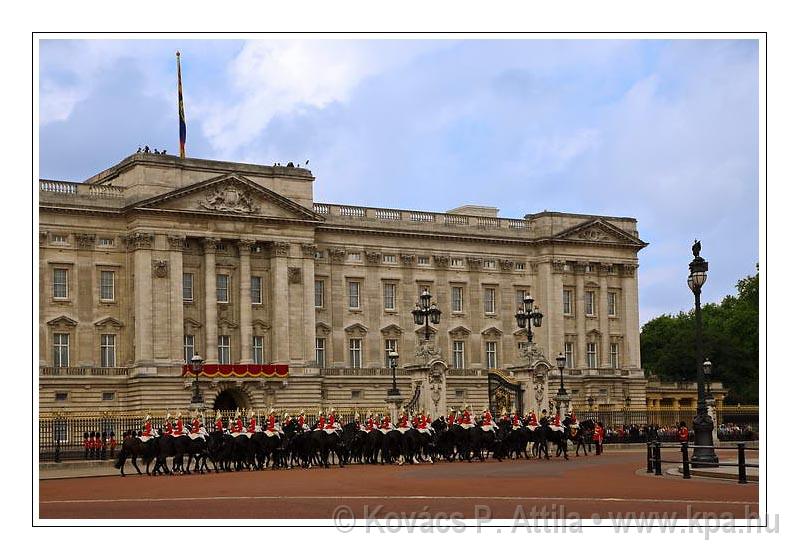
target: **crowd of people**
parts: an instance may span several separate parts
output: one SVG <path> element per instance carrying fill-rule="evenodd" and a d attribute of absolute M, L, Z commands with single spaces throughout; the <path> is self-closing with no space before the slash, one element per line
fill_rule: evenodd
<path fill-rule="evenodd" d="M 647 425 L 629 424 L 610 426 L 606 426 L 604 437 L 606 443 L 641 443 L 656 440 L 666 442 L 681 442 L 681 427 L 686 427 L 688 431 L 688 438 L 693 440 L 693 432 L 690 425 L 685 422 L 677 422 L 670 425 L 646 424 Z M 728 422 L 717 427 L 717 434 L 720 441 L 737 441 L 757 439 L 758 435 L 756 430 L 749 424 L 740 425 L 732 422 Z"/>

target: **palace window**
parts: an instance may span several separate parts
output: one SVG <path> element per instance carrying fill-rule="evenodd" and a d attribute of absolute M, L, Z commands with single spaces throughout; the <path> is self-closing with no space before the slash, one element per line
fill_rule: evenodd
<path fill-rule="evenodd" d="M 53 234 L 52 239 L 52 243 L 57 244 L 65 245 L 68 244 L 68 239 L 66 235 L 60 234 Z"/>
<path fill-rule="evenodd" d="M 585 314 L 588 316 L 595 316 L 595 291 L 585 291 Z"/>
<path fill-rule="evenodd" d="M 362 368 L 362 340 L 359 338 L 354 338 L 349 340 L 349 346 L 350 368 Z"/>
<path fill-rule="evenodd" d="M 484 288 L 484 312 L 488 314 L 492 314 L 496 312 L 496 288 Z"/>
<path fill-rule="evenodd" d="M 608 315 L 613 317 L 617 315 L 617 293 L 609 291 L 607 295 L 608 297 Z"/>
<path fill-rule="evenodd" d="M 55 268 L 53 271 L 53 298 L 64 299 L 68 298 L 68 270 L 63 268 Z"/>
<path fill-rule="evenodd" d="M 101 367 L 108 368 L 116 367 L 116 356 L 115 347 L 116 337 L 112 334 L 101 334 Z"/>
<path fill-rule="evenodd" d="M 463 312 L 463 287 L 459 286 L 451 286 L 451 308 L 453 312 Z"/>
<path fill-rule="evenodd" d="M 526 267 L 524 262 L 516 262 L 515 265 L 515 270 L 518 271 L 524 271 Z"/>
<path fill-rule="evenodd" d="M 115 297 L 114 290 L 115 273 L 112 271 L 100 271 L 100 297 L 101 301 L 113 301 Z"/>
<path fill-rule="evenodd" d="M 452 358 L 453 368 L 458 369 L 463 369 L 465 361 L 464 356 L 464 341 L 453 341 Z"/>
<path fill-rule="evenodd" d="M 252 343 L 253 358 L 253 363 L 258 364 L 264 364 L 264 336 L 253 336 Z"/>
<path fill-rule="evenodd" d="M 349 252 L 348 255 L 348 261 L 355 262 L 359 262 L 362 260 L 362 256 L 360 252 Z"/>
<path fill-rule="evenodd" d="M 483 265 L 485 269 L 489 269 L 493 270 L 496 269 L 497 264 L 495 260 L 490 260 L 486 259 L 488 260 L 484 260 Z"/>
<path fill-rule="evenodd" d="M 100 238 L 99 241 L 99 245 L 102 247 L 113 247 L 114 243 L 114 242 L 112 238 Z"/>
<path fill-rule="evenodd" d="M 194 274 L 190 273 L 183 273 L 182 287 L 183 297 L 183 302 L 193 302 L 193 297 Z"/>
<path fill-rule="evenodd" d="M 315 308 L 324 308 L 324 280 L 315 280 Z"/>
<path fill-rule="evenodd" d="M 619 367 L 619 343 L 610 343 L 610 360 L 611 368 L 616 369 Z"/>
<path fill-rule="evenodd" d="M 463 258 L 451 258 L 450 263 L 451 267 L 462 267 L 464 266 L 464 262 Z"/>
<path fill-rule="evenodd" d="M 430 263 L 430 257 L 428 256 L 419 256 L 418 255 L 417 260 L 418 265 L 429 265 Z"/>
<path fill-rule="evenodd" d="M 231 359 L 230 335 L 219 335 L 218 338 L 218 362 L 221 364 L 231 364 Z"/>
<path fill-rule="evenodd" d="M 360 308 L 360 282 L 350 281 L 352 282 L 348 282 L 348 301 L 350 309 L 356 309 Z"/>
<path fill-rule="evenodd" d="M 251 276 L 251 304 L 263 304 L 262 295 L 262 276 Z"/>
<path fill-rule="evenodd" d="M 195 353 L 195 348 L 194 335 L 184 335 L 184 356 L 186 364 L 190 364 L 191 360 Z"/>
<path fill-rule="evenodd" d="M 595 342 L 587 343 L 586 358 L 587 356 L 587 367 L 594 370 L 597 366 L 597 346 Z"/>
<path fill-rule="evenodd" d="M 397 339 L 385 339 L 385 367 L 389 368 L 391 366 L 389 357 L 389 353 L 393 351 L 397 352 Z"/>
<path fill-rule="evenodd" d="M 523 307 L 524 303 L 524 298 L 525 296 L 528 292 L 528 290 L 521 290 L 517 289 L 515 293 L 516 299 L 516 303 L 517 307 Z"/>
<path fill-rule="evenodd" d="M 315 352 L 316 366 L 322 368 L 320 367 L 325 367 L 325 338 L 319 338 L 319 337 L 315 339 Z"/>
<path fill-rule="evenodd" d="M 53 363 L 54 367 L 69 367 L 69 333 L 54 333 L 53 338 Z"/>
<path fill-rule="evenodd" d="M 396 264 L 397 260 L 397 259 L 396 255 L 392 254 L 385 254 L 387 255 L 383 255 L 383 263 L 388 264 Z"/>
<path fill-rule="evenodd" d="M 493 341 L 487 341 L 485 346 L 486 350 L 486 362 L 487 368 L 497 368 L 497 343 Z"/>
<path fill-rule="evenodd" d="M 386 283 L 384 286 L 384 310 L 396 310 L 396 284 L 390 283 Z"/>
<path fill-rule="evenodd" d="M 573 294 L 572 290 L 568 290 L 564 289 L 563 292 L 563 315 L 573 315 L 573 307 L 572 298 Z"/>
<path fill-rule="evenodd" d="M 570 369 L 574 368 L 574 349 L 573 351 L 574 346 L 572 342 L 565 342 L 564 354 L 566 359 L 565 367 Z"/>
<path fill-rule="evenodd" d="M 101 398 L 104 401 L 113 401 L 115 398 L 115 393 L 113 392 L 103 392 Z"/>
<path fill-rule="evenodd" d="M 216 274 L 216 281 L 217 303 L 229 303 L 229 281 L 230 277 L 226 274 Z"/>
<path fill-rule="evenodd" d="M 351 400 L 359 400 L 362 398 L 363 394 L 362 390 L 351 390 Z"/>
<path fill-rule="evenodd" d="M 68 393 L 66 392 L 56 392 L 55 395 L 55 400 L 58 401 L 62 401 L 60 402 L 66 401 L 68 397 Z"/>

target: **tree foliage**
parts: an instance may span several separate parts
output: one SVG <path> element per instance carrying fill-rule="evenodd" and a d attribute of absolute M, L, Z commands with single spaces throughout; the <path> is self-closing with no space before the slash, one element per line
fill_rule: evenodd
<path fill-rule="evenodd" d="M 759 327 L 758 304 L 758 272 L 753 276 L 748 276 L 737 283 L 737 294 L 727 296 L 719 303 L 710 303 L 702 306 L 703 338 L 704 358 L 708 357 L 712 363 L 712 381 L 721 381 L 729 391 L 726 403 L 758 403 L 758 356 L 759 348 L 758 331 Z M 642 366 L 649 375 L 655 375 L 666 381 L 696 381 L 695 342 L 695 315 L 694 310 L 673 315 L 663 315 L 653 319 L 643 326 L 641 334 Z"/>

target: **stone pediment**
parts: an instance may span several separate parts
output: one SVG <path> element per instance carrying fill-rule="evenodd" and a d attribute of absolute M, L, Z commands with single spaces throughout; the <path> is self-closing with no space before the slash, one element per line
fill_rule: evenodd
<path fill-rule="evenodd" d="M 265 331 L 270 329 L 270 326 L 264 321 L 260 319 L 255 319 L 252 323 L 253 328 L 258 329 Z"/>
<path fill-rule="evenodd" d="M 380 332 L 385 336 L 400 336 L 403 331 L 398 325 L 394 324 L 390 324 L 380 329 Z"/>
<path fill-rule="evenodd" d="M 347 334 L 352 335 L 356 335 L 363 336 L 367 333 L 368 329 L 364 325 L 360 323 L 354 323 L 344 329 Z"/>
<path fill-rule="evenodd" d="M 497 338 L 502 337 L 502 331 L 495 327 L 491 326 L 484 330 L 483 330 L 481 334 L 486 337 Z"/>
<path fill-rule="evenodd" d="M 65 315 L 61 315 L 47 322 L 48 326 L 65 328 L 74 327 L 79 323 L 75 320 Z"/>
<path fill-rule="evenodd" d="M 118 329 L 123 327 L 123 324 L 119 321 L 109 316 L 99 320 L 94 323 L 95 327 L 100 328 L 111 328 Z"/>
<path fill-rule="evenodd" d="M 326 336 L 330 334 L 331 330 L 330 326 L 323 322 L 318 322 L 316 325 L 316 333 L 321 335 Z"/>
<path fill-rule="evenodd" d="M 323 221 L 321 216 L 289 199 L 274 192 L 246 178 L 233 174 L 228 174 L 188 186 L 135 203 L 128 209 L 160 211 L 185 212 L 284 220 Z"/>
<path fill-rule="evenodd" d="M 554 236 L 554 240 L 585 243 L 599 243 L 612 244 L 635 245 L 639 247 L 643 247 L 648 245 L 637 237 L 617 227 L 602 219 L 598 219 L 590 220 L 567 229 Z"/>
<path fill-rule="evenodd" d="M 449 331 L 449 334 L 453 337 L 467 337 L 471 334 L 470 330 L 463 326 L 457 326 Z"/>

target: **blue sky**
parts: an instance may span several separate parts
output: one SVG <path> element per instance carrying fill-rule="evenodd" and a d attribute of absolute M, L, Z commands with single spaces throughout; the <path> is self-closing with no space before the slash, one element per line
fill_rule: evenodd
<path fill-rule="evenodd" d="M 703 301 L 717 301 L 734 290 L 737 279 L 754 272 L 758 256 L 758 50 L 757 41 L 687 40 L 427 40 L 297 40 L 257 41 L 135 40 L 40 41 L 40 176 L 79 182 L 147 145 L 177 153 L 175 49 L 181 49 L 189 157 L 266 163 L 310 160 L 318 201 L 443 211 L 467 203 L 497 206 L 506 218 L 546 210 L 636 217 L 641 237 L 651 244 L 640 253 L 640 321 L 691 307 L 692 297 L 685 283 L 692 239 L 700 238 L 711 269 Z"/>

